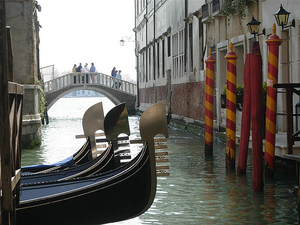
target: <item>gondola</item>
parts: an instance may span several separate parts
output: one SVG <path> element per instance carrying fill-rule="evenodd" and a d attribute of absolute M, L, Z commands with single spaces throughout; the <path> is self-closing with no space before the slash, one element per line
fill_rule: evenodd
<path fill-rule="evenodd" d="M 155 161 L 154 138 L 155 134 L 162 134 L 166 137 L 168 136 L 165 109 L 165 104 L 162 102 L 149 107 L 143 114 L 140 120 L 140 132 L 144 146 L 140 153 L 132 160 L 128 163 L 108 172 L 88 177 L 79 178 L 63 181 L 44 183 L 28 186 L 21 187 L 20 200 L 16 210 L 17 220 L 17 224 L 100 224 L 119 221 L 129 219 L 138 216 L 147 210 L 151 205 L 154 199 L 156 190 L 156 166 Z"/>
<path fill-rule="evenodd" d="M 104 120 L 104 115 L 102 102 L 98 102 L 100 103 L 95 104 L 86 110 L 84 114 L 82 119 L 83 127 L 87 141 L 76 153 L 69 157 L 65 159 L 55 163 L 51 164 L 44 164 L 25 166 L 21 168 L 22 174 L 51 172 L 51 171 L 63 169 L 83 164 L 89 161 L 93 158 L 94 152 L 96 151 L 95 138 L 95 132 L 98 130 L 104 130 L 103 126 Z"/>
<path fill-rule="evenodd" d="M 42 173 L 54 171 L 68 168 L 73 167 L 76 165 L 80 165 L 85 163 L 91 160 L 92 158 L 92 153 L 91 148 L 90 139 L 87 139 L 87 140 L 84 144 L 76 153 L 69 157 L 61 161 L 51 164 L 39 164 L 35 165 L 25 166 L 21 168 L 22 173 L 20 174 L 24 175 L 34 173 Z"/>
<path fill-rule="evenodd" d="M 106 150 L 100 155 L 96 158 L 85 163 L 81 165 L 70 167 L 66 169 L 62 170 L 57 170 L 49 172 L 37 173 L 29 174 L 21 176 L 21 181 L 20 181 L 22 186 L 29 185 L 33 183 L 45 182 L 71 179 L 77 177 L 90 176 L 101 172 L 105 172 L 115 168 L 114 152 L 111 143 Z"/>
<path fill-rule="evenodd" d="M 61 170 L 56 170 L 48 172 L 43 172 L 27 174 L 23 174 L 21 177 L 21 186 L 30 185 L 34 183 L 54 181 L 61 180 L 65 180 L 74 178 L 79 177 L 89 176 L 110 170 L 115 168 L 117 164 L 116 163 L 114 149 L 110 143 L 105 151 L 94 159 L 81 165 L 71 167 Z M 123 103 L 118 105 L 109 111 L 106 116 L 102 124 L 104 124 L 104 130 L 107 135 L 106 135 L 111 141 L 115 141 L 114 145 L 117 149 L 118 145 L 118 134 L 123 133 L 130 134 L 129 129 L 128 116 L 127 109 L 125 103 Z M 97 113 L 93 116 L 91 116 L 90 120 L 97 120 Z M 106 121 L 116 121 L 113 123 L 109 123 Z M 104 141 L 109 141 L 108 139 L 104 139 Z M 90 138 L 88 136 L 88 141 Z"/>

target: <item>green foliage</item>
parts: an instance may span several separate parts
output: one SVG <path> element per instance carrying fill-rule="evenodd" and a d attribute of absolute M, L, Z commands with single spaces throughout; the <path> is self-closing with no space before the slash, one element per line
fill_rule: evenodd
<path fill-rule="evenodd" d="M 221 93 L 226 94 L 227 89 L 227 85 L 225 84 L 223 87 L 223 92 Z"/>
<path fill-rule="evenodd" d="M 235 1 L 229 0 L 225 0 L 223 5 L 221 8 L 221 14 L 226 17 L 229 18 L 235 15 L 239 17 L 238 18 L 242 20 L 245 19 L 246 15 L 246 7 L 248 3 L 249 5 L 250 0 L 233 0 Z"/>
<path fill-rule="evenodd" d="M 236 13 L 238 17 L 242 20 L 243 19 L 245 19 L 246 15 L 246 0 L 235 0 L 236 8 Z"/>
<path fill-rule="evenodd" d="M 263 104 L 264 109 L 266 107 L 266 103 L 267 91 L 267 82 L 265 82 L 267 81 L 263 82 L 262 92 Z"/>
<path fill-rule="evenodd" d="M 236 94 L 239 95 L 243 95 L 244 91 L 244 85 L 237 85 L 236 88 Z M 225 84 L 223 87 L 223 92 L 221 93 L 226 94 L 227 87 Z"/>
<path fill-rule="evenodd" d="M 236 10 L 235 5 L 232 1 L 233 0 L 225 0 L 224 3 L 221 8 L 221 14 L 226 17 L 232 17 L 230 16 L 234 15 L 235 11 Z"/>
<path fill-rule="evenodd" d="M 40 89 L 40 115 L 42 119 L 44 116 L 44 112 L 46 107 L 46 103 L 45 94 L 43 89 Z"/>
<path fill-rule="evenodd" d="M 39 140 L 34 140 L 29 144 L 30 145 L 26 147 L 29 149 L 33 149 L 40 146 L 41 145 L 41 141 Z"/>
<path fill-rule="evenodd" d="M 237 85 L 236 90 L 236 94 L 239 95 L 243 95 L 244 93 L 244 85 Z"/>

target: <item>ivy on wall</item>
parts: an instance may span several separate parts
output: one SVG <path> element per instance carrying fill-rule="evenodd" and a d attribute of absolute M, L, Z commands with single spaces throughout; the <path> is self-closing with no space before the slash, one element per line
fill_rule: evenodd
<path fill-rule="evenodd" d="M 221 14 L 226 17 L 228 18 L 233 16 L 235 15 L 241 20 L 245 19 L 246 15 L 246 6 L 251 2 L 256 2 L 256 0 L 225 0 L 224 3 L 221 8 Z"/>

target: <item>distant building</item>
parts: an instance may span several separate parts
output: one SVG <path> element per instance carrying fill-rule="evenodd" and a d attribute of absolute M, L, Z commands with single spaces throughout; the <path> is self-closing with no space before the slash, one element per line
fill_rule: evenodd
<path fill-rule="evenodd" d="M 248 30 L 247 25 L 253 15 L 261 24 L 260 32 L 264 27 L 267 34 L 258 36 L 263 62 L 263 80 L 267 81 L 268 48 L 265 41 L 272 33 L 272 25 L 276 22 L 273 14 L 277 11 L 282 3 L 285 9 L 290 12 L 290 20 L 295 19 L 297 26 L 282 30 L 276 24 L 277 34 L 283 41 L 280 48 L 279 59 L 279 77 L 278 82 L 293 83 L 299 82 L 300 66 L 299 50 L 300 6 L 299 1 L 259 0 L 175 0 L 135 0 L 135 19 L 137 70 L 138 96 L 137 104 L 139 109 L 143 110 L 153 103 L 163 100 L 167 102 L 167 109 L 172 118 L 181 119 L 188 123 L 204 123 L 205 117 L 205 60 L 208 56 L 208 49 L 212 48 L 212 55 L 215 59 L 214 122 L 216 127 L 226 127 L 225 109 L 221 109 L 220 99 L 226 80 L 226 61 L 225 56 L 229 50 L 229 43 L 233 42 L 233 50 L 237 56 L 237 85 L 244 85 L 243 75 L 245 55 L 250 52 L 254 37 Z M 286 131 L 285 116 L 280 115 L 285 113 L 285 100 L 283 94 L 278 94 L 277 119 L 277 131 Z M 237 16 L 237 10 L 233 12 L 230 4 L 237 4 L 242 3 L 237 6 L 241 13 Z M 237 129 L 239 129 L 241 120 L 241 112 L 237 110 Z M 226 4 L 230 7 L 225 10 Z M 295 102 L 300 100 L 296 97 Z"/>
<path fill-rule="evenodd" d="M 89 90 L 79 90 L 69 93 L 63 97 L 71 98 L 78 97 L 104 97 L 103 95 L 97 92 Z"/>

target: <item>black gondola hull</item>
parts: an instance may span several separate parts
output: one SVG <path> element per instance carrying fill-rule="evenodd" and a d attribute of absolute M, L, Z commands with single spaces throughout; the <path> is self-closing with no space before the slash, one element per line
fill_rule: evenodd
<path fill-rule="evenodd" d="M 116 171 L 106 174 L 104 178 L 100 176 L 96 176 L 90 179 L 86 178 L 82 180 L 77 180 L 85 183 L 76 188 L 74 182 L 74 189 L 71 189 L 63 194 L 46 198 L 42 197 L 36 201 L 22 201 L 17 209 L 17 224 L 99 224 L 111 222 L 115 222 L 132 218 L 138 216 L 150 207 L 149 200 L 152 203 L 151 197 L 156 190 L 156 183 L 154 184 L 151 176 L 157 176 L 151 172 L 149 154 L 147 149 L 142 155 L 138 162 L 132 163 L 130 167 L 120 172 Z M 59 188 L 64 189 L 65 185 L 63 184 Z M 41 196 L 47 196 L 46 193 L 41 193 Z M 39 191 L 44 189 L 38 186 Z M 54 189 L 50 187 L 45 189 L 46 192 L 49 188 Z M 27 190 L 23 190 L 25 193 Z"/>

